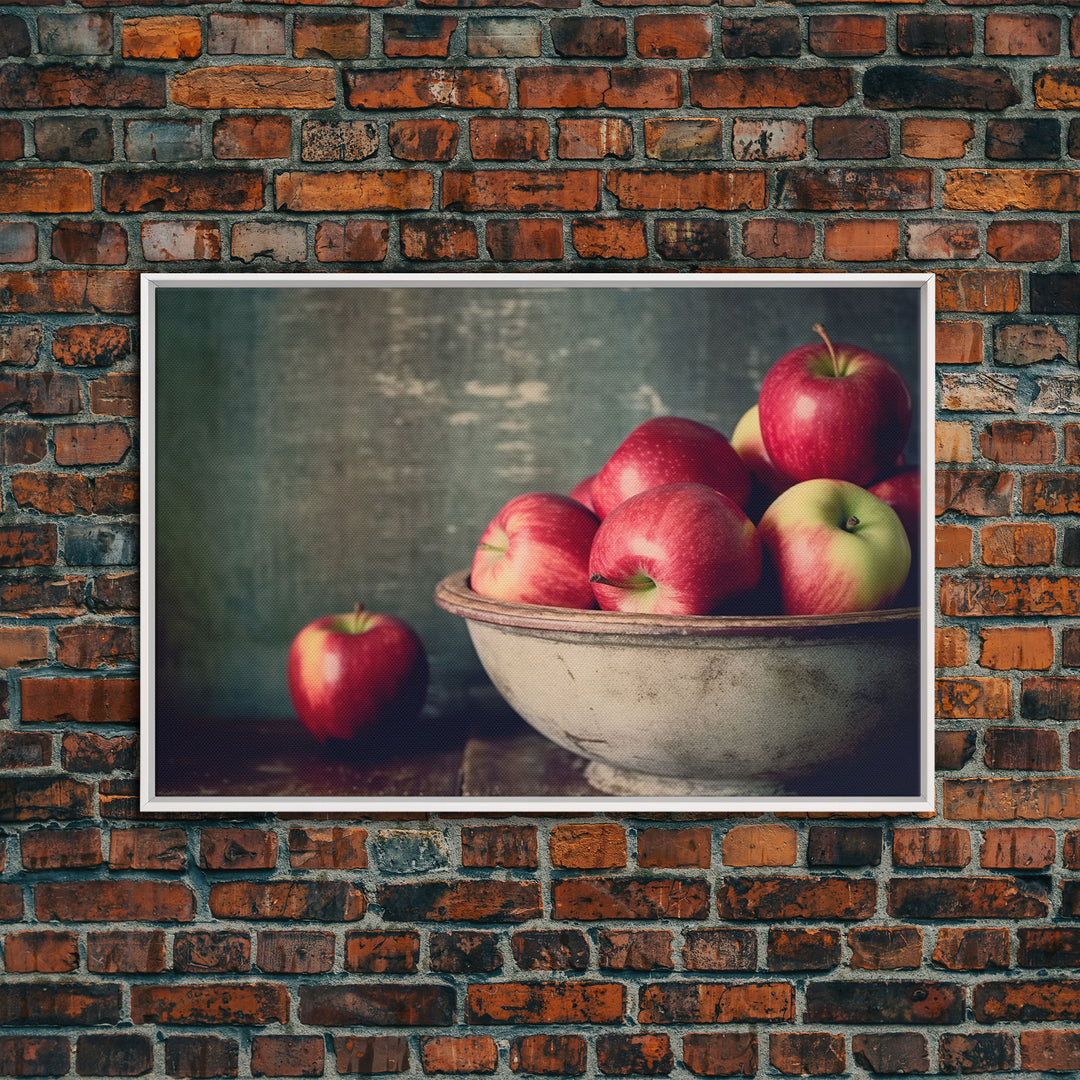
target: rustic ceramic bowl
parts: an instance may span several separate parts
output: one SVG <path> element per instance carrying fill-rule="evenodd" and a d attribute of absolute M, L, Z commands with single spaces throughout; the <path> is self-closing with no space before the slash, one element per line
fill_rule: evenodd
<path fill-rule="evenodd" d="M 670 616 L 575 610 L 492 601 L 472 591 L 465 571 L 446 577 L 436 588 L 435 601 L 441 608 L 463 617 L 482 665 L 507 703 L 541 734 L 592 762 L 585 774 L 593 786 L 609 794 L 659 796 L 699 795 L 732 797 L 798 793 L 806 777 L 843 776 L 844 766 L 858 767 L 867 747 L 885 747 L 901 733 L 918 737 L 920 628 L 917 607 L 840 616 Z"/>

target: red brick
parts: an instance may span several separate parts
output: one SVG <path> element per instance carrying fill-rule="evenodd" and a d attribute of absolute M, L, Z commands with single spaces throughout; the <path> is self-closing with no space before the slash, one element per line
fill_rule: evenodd
<path fill-rule="evenodd" d="M 595 218 L 574 220 L 572 224 L 572 238 L 575 249 L 581 257 L 589 259 L 644 259 L 648 253 L 644 222 L 633 219 Z"/>
<path fill-rule="evenodd" d="M 235 169 L 165 170 L 116 171 L 104 174 L 102 181 L 102 209 L 110 213 L 136 212 L 149 210 L 169 212 L 262 210 L 264 201 L 264 179 L 262 171 Z"/>
<path fill-rule="evenodd" d="M 581 58 L 594 57 L 624 57 L 627 52 L 626 22 L 620 17 L 583 17 L 571 16 L 552 19 L 549 25 L 554 51 L 561 57 Z"/>
<path fill-rule="evenodd" d="M 752 259 L 783 258 L 803 260 L 809 258 L 813 249 L 815 231 L 813 223 L 781 219 L 755 218 L 743 224 L 743 253 Z"/>
<path fill-rule="evenodd" d="M 1067 1071 L 1080 1069 L 1080 1030 L 1074 1029 L 1068 1030 L 1049 1029 L 1045 1030 L 1025 1030 L 1020 1032 L 1020 1068 L 1033 1071 Z"/>
<path fill-rule="evenodd" d="M 968 647 L 968 638 L 967 631 L 960 627 L 937 627 L 935 631 L 935 667 L 963 667 L 967 665 Z"/>
<path fill-rule="evenodd" d="M 640 1009 L 637 1022 L 644 1024 L 738 1023 L 795 1019 L 795 991 L 791 984 L 784 982 L 755 982 L 721 983 L 669 981 L 661 983 L 644 984 L 639 991 Z"/>
<path fill-rule="evenodd" d="M 838 261 L 874 262 L 891 261 L 897 258 L 899 251 L 899 230 L 897 221 L 885 219 L 876 220 L 842 220 L 826 221 L 824 231 L 824 252 L 826 259 Z"/>
<path fill-rule="evenodd" d="M 662 1033 L 609 1034 L 597 1035 L 596 1045 L 597 1061 L 600 1072 L 606 1075 L 645 1075 L 649 1076 L 666 1075 L 674 1069 L 674 1056 L 671 1050 L 669 1035 Z"/>
<path fill-rule="evenodd" d="M 133 1023 L 160 1025 L 168 1024 L 189 1025 L 215 1024 L 236 1025 L 263 1025 L 275 1022 L 284 1023 L 289 1020 L 289 992 L 285 986 L 263 983 L 180 983 L 165 984 L 137 984 L 131 986 L 131 1016 Z"/>
<path fill-rule="evenodd" d="M 257 934 L 256 965 L 260 970 L 268 973 L 311 974 L 327 972 L 333 967 L 335 956 L 335 935 L 329 932 L 305 931 L 261 931 Z"/>
<path fill-rule="evenodd" d="M 345 946 L 345 969 L 349 971 L 363 971 L 375 973 L 408 973 L 417 971 L 420 946 L 419 935 L 411 932 L 393 933 L 365 932 L 354 932 L 346 935 Z"/>
<path fill-rule="evenodd" d="M 39 271 L 0 272 L 0 313 L 76 313 L 117 315 L 135 313 L 138 293 L 138 275 L 133 271 L 99 270 L 57 270 Z"/>
<path fill-rule="evenodd" d="M 862 927 L 849 930 L 847 938 L 851 953 L 850 966 L 857 969 L 874 970 L 915 969 L 922 965 L 922 932 L 918 927 L 899 926 L 895 927 Z"/>
<path fill-rule="evenodd" d="M 0 769 L 8 770 L 17 769 L 33 769 L 52 765 L 52 738 L 49 732 L 0 732 Z"/>
<path fill-rule="evenodd" d="M 1020 712 L 1022 717 L 1039 720 L 1080 720 L 1080 678 L 1069 676 L 1029 676 L 1021 680 L 1021 701 Z"/>
<path fill-rule="evenodd" d="M 987 233 L 987 253 L 1000 262 L 1024 262 L 1051 261 L 1059 256 L 1061 244 L 1061 228 L 1059 222 L 1047 221 L 1031 221 L 997 220 L 990 223 Z"/>
<path fill-rule="evenodd" d="M 4 964 L 7 972 L 67 973 L 76 970 L 79 965 L 78 935 L 69 931 L 27 930 L 6 935 L 4 946 Z"/>
<path fill-rule="evenodd" d="M 844 1036 L 821 1032 L 781 1032 L 769 1034 L 769 1055 L 770 1065 L 784 1075 L 834 1075 L 846 1071 L 846 1057 Z"/>
<path fill-rule="evenodd" d="M 916 1025 L 935 1024 L 957 1025 L 964 1020 L 964 988 L 955 985 L 927 980 L 879 980 L 853 979 L 813 982 L 808 985 L 804 1020 L 811 1023 L 902 1024 Z"/>
<path fill-rule="evenodd" d="M 575 109 L 600 107 L 644 109 L 675 108 L 682 104 L 679 74 L 675 69 L 655 68 L 650 69 L 554 66 L 539 68 L 519 68 L 517 74 L 519 108 Z"/>
<path fill-rule="evenodd" d="M 637 836 L 637 862 L 640 867 L 661 868 L 697 868 L 708 869 L 711 865 L 712 830 L 707 827 L 690 827 L 675 829 L 650 828 L 639 830 Z"/>
<path fill-rule="evenodd" d="M 12 567 L 41 565 L 50 566 L 56 564 L 58 539 L 55 524 L 31 524 L 0 527 L 0 567 Z"/>
<path fill-rule="evenodd" d="M 208 1035 L 181 1035 L 177 1036 L 166 1036 L 164 1041 L 165 1067 L 168 1076 L 182 1078 L 237 1077 L 238 1070 L 239 1044 L 234 1040 Z"/>
<path fill-rule="evenodd" d="M 798 835 L 794 829 L 784 824 L 737 825 L 726 832 L 722 841 L 722 859 L 726 866 L 764 866 L 793 865 L 797 855 Z"/>
<path fill-rule="evenodd" d="M 1080 483 L 1074 473 L 1056 474 L 1031 473 L 1024 476 L 1022 481 L 1021 504 L 1022 511 L 1027 514 L 1043 513 L 1048 514 L 1076 513 L 1080 507 Z"/>
<path fill-rule="evenodd" d="M 756 1076 L 758 1068 L 757 1034 L 753 1032 L 710 1032 L 706 1033 L 688 1033 L 683 1036 L 683 1062 L 689 1071 L 702 1076 Z"/>
<path fill-rule="evenodd" d="M 251 1051 L 251 1070 L 253 1076 L 300 1076 L 307 1077 L 322 1076 L 324 1068 L 324 1041 L 322 1035 L 257 1035 L 252 1038 Z"/>
<path fill-rule="evenodd" d="M 736 118 L 732 122 L 732 153 L 737 161 L 770 161 L 803 159 L 806 155 L 806 126 L 803 121 L 789 120 L 765 120 Z"/>
<path fill-rule="evenodd" d="M 366 896 L 362 890 L 345 881 L 240 881 L 211 884 L 209 895 L 209 909 L 218 918 L 251 919 L 299 919 L 337 922 L 359 920 L 366 912 Z"/>
<path fill-rule="evenodd" d="M 931 173 L 927 169 L 868 168 L 857 167 L 843 168 L 834 167 L 821 170 L 804 168 L 781 169 L 777 177 L 778 188 L 777 207 L 788 210 L 822 210 L 891 211 L 929 208 L 932 204 Z M 950 310 L 943 306 L 938 310 Z"/>
<path fill-rule="evenodd" d="M 274 158 L 288 158 L 291 154 L 291 120 L 286 116 L 264 115 L 242 115 L 223 117 L 213 122 L 212 129 L 213 154 L 215 158 L 236 160 Z"/>
<path fill-rule="evenodd" d="M 711 51 L 711 20 L 709 16 L 696 14 L 677 15 L 669 14 L 639 15 L 634 17 L 634 30 L 636 50 L 639 56 L 646 59 L 697 58 L 709 56 Z"/>
<path fill-rule="evenodd" d="M 189 886 L 181 882 L 160 881 L 96 880 L 97 881 L 44 882 L 34 885 L 37 918 L 42 921 L 85 922 L 127 921 L 186 922 L 194 918 L 196 903 L 195 895 Z"/>
<path fill-rule="evenodd" d="M 86 624 L 75 626 L 58 627 L 56 631 L 57 647 L 57 660 L 65 666 L 90 670 L 102 667 L 115 667 L 118 663 L 135 660 L 135 649 L 133 633 L 131 627 Z"/>
<path fill-rule="evenodd" d="M 382 906 L 384 919 L 391 921 L 460 921 L 505 923 L 520 922 L 540 916 L 541 906 L 539 887 L 536 882 L 526 882 L 474 879 L 457 880 L 427 880 L 417 883 L 383 884 L 378 887 L 378 902 Z"/>
<path fill-rule="evenodd" d="M 344 78 L 346 104 L 353 109 L 413 109 L 439 107 L 505 109 L 509 101 L 509 84 L 506 73 L 499 69 L 440 68 L 386 68 L 376 71 L 346 71 Z"/>
<path fill-rule="evenodd" d="M 979 632 L 982 644 L 979 661 L 980 666 L 998 670 L 1029 669 L 1048 669 L 1054 662 L 1054 640 L 1052 631 L 1047 627 L 994 627 Z"/>
<path fill-rule="evenodd" d="M 608 174 L 605 186 L 615 197 L 621 208 L 631 210 L 691 210 L 700 209 L 727 210 L 764 208 L 767 197 L 764 172 L 741 170 L 736 171 L 666 170 L 643 169 L 639 170 L 612 170 Z"/>
<path fill-rule="evenodd" d="M 55 430 L 56 456 L 57 463 L 64 466 L 113 464 L 121 462 L 131 447 L 131 439 L 127 426 L 121 423 L 103 422 L 94 424 L 75 424 L 58 426 Z"/>
<path fill-rule="evenodd" d="M 340 262 L 376 262 L 384 260 L 388 252 L 389 226 L 385 221 L 352 219 L 344 222 L 321 222 L 317 228 L 315 238 L 315 255 L 319 262 L 329 263 Z"/>
<path fill-rule="evenodd" d="M 623 1021 L 626 1011 L 626 987 L 620 984 L 589 981 L 562 980 L 555 982 L 531 981 L 524 983 L 472 983 L 467 988 L 466 1022 L 470 1024 L 548 1024 L 614 1023 Z"/>
<path fill-rule="evenodd" d="M 6 1026 L 68 1026 L 116 1025 L 120 1019 L 122 987 L 115 983 L 81 983 L 69 980 L 25 981 L 8 980 L 0 984 L 0 1013 Z"/>
<path fill-rule="evenodd" d="M 963 1073 L 996 1071 L 1012 1069 L 1015 1061 L 1014 1036 L 1005 1032 L 973 1032 L 963 1034 L 951 1033 L 942 1035 L 939 1046 L 939 1061 L 941 1070 L 951 1073 Z"/>
<path fill-rule="evenodd" d="M 836 877 L 805 877 L 785 876 L 750 878 L 735 877 L 722 879 L 717 888 L 717 905 L 720 916 L 726 919 L 784 920 L 789 919 L 862 919 L 871 915 L 876 901 L 876 884 L 873 880 Z"/>
<path fill-rule="evenodd" d="M 967 927 L 959 928 L 948 927 L 940 929 L 932 957 L 933 964 L 955 971 L 1003 969 L 1010 967 L 1009 929 L 1002 927 Z"/>
<path fill-rule="evenodd" d="M 409 1070 L 409 1040 L 401 1036 L 334 1036 L 334 1050 L 338 1072 L 342 1075 L 357 1073 L 363 1074 L 402 1073 Z"/>
<path fill-rule="evenodd" d="M 997 327 L 995 332 L 994 343 L 995 360 L 999 365 L 1018 366 L 1041 362 L 1064 362 L 1069 350 L 1064 336 L 1053 326 L 1036 324 L 1032 325 L 1014 324 Z M 1053 447 L 1054 443 L 1052 430 L 1042 438 L 1042 444 Z M 1046 426 L 1033 423 L 1030 429 L 1038 431 Z M 1054 461 L 1052 449 L 1047 463 Z M 1017 430 L 1023 430 L 1025 425 L 1017 424 Z"/>
<path fill-rule="evenodd" d="M 201 832 L 199 862 L 202 867 L 210 870 L 271 869 L 276 865 L 278 844 L 276 833 L 259 829 L 221 828 L 204 828 Z"/>
<path fill-rule="evenodd" d="M 706 971 L 754 971 L 757 965 L 757 939 L 754 931 L 738 928 L 690 929 L 685 932 L 682 953 L 683 965 L 687 970 Z"/>
<path fill-rule="evenodd" d="M 935 715 L 944 719 L 1002 719 L 1011 716 L 1011 684 L 1007 679 L 987 676 L 937 678 L 935 685 Z"/>
<path fill-rule="evenodd" d="M 893 865 L 899 867 L 937 867 L 960 868 L 967 865 L 971 857 L 971 847 L 970 836 L 966 830 L 957 828 L 924 826 L 896 828 L 893 833 Z"/>
<path fill-rule="evenodd" d="M 367 829 L 342 826 L 321 827 L 293 827 L 289 833 L 290 865 L 295 869 L 365 869 L 368 865 L 366 847 Z"/>
<path fill-rule="evenodd" d="M 146 931 L 116 931 L 88 932 L 87 937 L 87 970 L 100 973 L 158 973 L 166 969 L 166 951 L 164 930 Z"/>
<path fill-rule="evenodd" d="M 591 160 L 600 160 L 606 157 L 628 158 L 632 152 L 633 136 L 629 121 L 621 118 L 609 117 L 596 118 L 588 117 L 561 117 L 557 119 L 558 137 L 557 151 L 560 159 Z"/>
<path fill-rule="evenodd" d="M 813 130 L 814 145 L 819 160 L 840 159 L 878 159 L 889 157 L 889 131 L 885 121 L 877 117 L 819 117 L 814 121 Z"/>
<path fill-rule="evenodd" d="M 671 930 L 637 930 L 601 929 L 598 936 L 599 948 L 599 965 L 602 970 L 623 970 L 634 971 L 669 970 L 673 968 L 673 936 Z"/>
<path fill-rule="evenodd" d="M 43 627 L 0 627 L 0 668 L 5 669 L 21 666 L 35 666 L 48 659 L 48 631 Z"/>
<path fill-rule="evenodd" d="M 975 778 L 964 780 L 947 780 L 943 782 L 943 813 L 953 820 L 1016 820 L 1065 819 L 1080 816 L 1080 783 L 1069 777 L 1036 777 L 1032 778 Z"/>
<path fill-rule="evenodd" d="M 938 321 L 935 328 L 935 361 L 941 364 L 977 364 L 983 360 L 983 337 L 981 324 L 977 322 L 963 321 Z"/>
<path fill-rule="evenodd" d="M 171 76 L 169 87 L 170 97 L 174 104 L 196 109 L 233 109 L 252 108 L 317 109 L 332 108 L 335 103 L 335 83 L 333 70 L 325 67 L 313 67 L 237 65 L 233 66 L 193 68 Z"/>
<path fill-rule="evenodd" d="M 93 209 L 90 173 L 81 169 L 69 169 L 22 168 L 17 171 L 0 171 L 0 211 L 6 214 L 21 213 L 60 214 L 85 212 Z"/>
<path fill-rule="evenodd" d="M 811 929 L 786 929 L 769 928 L 766 965 L 771 972 L 814 971 L 828 970 L 838 965 L 841 958 L 841 944 L 839 932 L 833 928 Z"/>
<path fill-rule="evenodd" d="M 1080 208 L 1080 183 L 1074 173 L 1050 169 L 1009 168 L 1005 169 L 954 169 L 945 171 L 942 198 L 944 207 L 963 210 L 977 209 L 983 213 L 1007 210 L 1053 210 L 1067 212 Z"/>
<path fill-rule="evenodd" d="M 194 59 L 200 54 L 202 43 L 201 23 L 197 17 L 183 15 L 161 15 L 135 18 L 124 18 L 122 28 L 122 54 L 125 58 L 145 60 L 167 60 Z"/>
<path fill-rule="evenodd" d="M 432 175 L 424 172 L 400 170 L 374 170 L 335 172 L 280 172 L 275 176 L 275 198 L 278 209 L 294 211 L 324 211 L 333 212 L 431 209 L 434 186 Z"/>
<path fill-rule="evenodd" d="M 32 367 L 38 362 L 43 336 L 43 328 L 41 322 L 17 323 L 10 322 L 0 328 L 0 363 L 22 367 Z M 18 431 L 18 427 L 4 427 L 3 432 Z"/>
<path fill-rule="evenodd" d="M 851 69 L 825 68 L 802 69 L 772 65 L 690 69 L 690 103 L 704 109 L 751 108 L 790 108 L 802 106 L 835 107 L 842 105 L 851 98 L 853 91 Z"/>
<path fill-rule="evenodd" d="M 192 931 L 177 933 L 174 938 L 173 957 L 173 969 L 179 972 L 204 974 L 208 973 L 245 972 L 250 969 L 251 943 L 247 933 L 228 932 Z"/>
<path fill-rule="evenodd" d="M 1075 1021 L 1080 1003 L 1080 984 L 1077 980 L 1037 979 L 1015 979 L 980 983 L 972 989 L 972 1003 L 976 1021 L 980 1023 L 993 1023 L 1012 1020 L 1039 1021 Z"/>
<path fill-rule="evenodd" d="M 101 830 L 94 827 L 66 829 L 49 828 L 35 829 L 22 833 L 20 842 L 22 866 L 27 870 L 76 869 L 102 865 L 101 840 Z"/>
<path fill-rule="evenodd" d="M 886 19 L 878 15 L 863 14 L 837 15 L 812 15 L 809 19 L 809 45 L 812 52 L 819 56 L 830 57 L 867 57 L 881 55 L 886 50 Z"/>
<path fill-rule="evenodd" d="M 431 933 L 428 943 L 429 965 L 432 971 L 456 973 L 497 971 L 503 966 L 504 960 L 497 935 L 484 931 L 450 931 Z"/>
<path fill-rule="evenodd" d="M 82 407 L 81 389 L 77 377 L 68 373 L 17 372 L 9 378 L 0 380 L 0 409 L 23 409 L 31 415 L 68 415 L 79 412 Z"/>
<path fill-rule="evenodd" d="M 523 218 L 511 220 L 492 220 L 487 223 L 485 233 L 486 246 L 491 258 L 497 261 L 555 260 L 563 258 L 563 222 L 556 218 Z"/>
<path fill-rule="evenodd" d="M 537 830 L 535 825 L 500 825 L 496 826 L 462 826 L 461 836 L 462 848 L 462 865 L 470 867 L 534 868 L 538 865 L 537 846 Z"/>
<path fill-rule="evenodd" d="M 974 224 L 961 221 L 922 221 L 909 223 L 905 226 L 906 250 L 909 258 L 922 260 L 939 259 L 961 259 L 976 258 L 980 252 L 979 230 Z"/>
<path fill-rule="evenodd" d="M 64 263 L 76 265 L 123 265 L 128 259 L 128 235 L 121 225 L 111 222 L 63 221 L 57 223 L 53 230 L 51 250 L 54 258 Z"/>
<path fill-rule="evenodd" d="M 1013 869 L 1020 870 L 1045 869 L 1053 863 L 1055 854 L 1055 836 L 1051 829 L 1019 828 L 994 828 L 985 830 L 980 855 L 980 865 L 988 869 Z"/>
<path fill-rule="evenodd" d="M 22 721 L 29 723 L 64 721 L 117 723 L 134 722 L 138 717 L 138 684 L 135 680 L 119 679 L 51 678 L 47 679 L 24 679 L 21 684 L 22 702 Z"/>
<path fill-rule="evenodd" d="M 511 946 L 515 962 L 521 970 L 582 970 L 588 967 L 590 951 L 588 941 L 582 931 L 574 929 L 553 931 L 545 930 L 518 931 L 512 935 Z"/>
<path fill-rule="evenodd" d="M 587 1044 L 583 1036 L 574 1034 L 539 1034 L 516 1037 L 510 1044 L 509 1062 L 512 1071 L 538 1075 L 583 1075 L 586 1069 Z"/>
<path fill-rule="evenodd" d="M 984 51 L 986 55 L 1015 56 L 1055 56 L 1060 52 L 1061 36 L 1060 18 L 1054 14 L 1011 14 L 991 12 L 986 17 Z"/>
<path fill-rule="evenodd" d="M 152 827 L 111 830 L 109 865 L 111 870 L 171 870 L 180 871 L 187 869 L 187 836 L 182 828 L 163 829 Z"/>
<path fill-rule="evenodd" d="M 417 118 L 415 119 L 392 120 L 388 127 L 388 138 L 390 151 L 395 158 L 410 161 L 450 161 L 456 152 L 460 135 L 459 125 L 449 120 L 438 118 Z"/>
<path fill-rule="evenodd" d="M 0 1035 L 0 1076 L 59 1076 L 67 1074 L 70 1067 L 70 1044 L 68 1036 L 22 1035 Z"/>
<path fill-rule="evenodd" d="M 1005 524 L 984 527 L 979 531 L 983 562 L 988 566 L 1005 567 L 1050 565 L 1054 560 L 1056 541 L 1053 526 L 1037 524 Z"/>
<path fill-rule="evenodd" d="M 995 877 L 963 878 L 928 877 L 894 879 L 888 883 L 888 910 L 890 915 L 900 918 L 933 919 L 980 918 L 1016 918 L 1045 917 L 1050 911 L 1044 887 L 1035 879 Z"/>
<path fill-rule="evenodd" d="M 492 1073 L 498 1069 L 498 1045 L 492 1037 L 478 1035 L 456 1036 L 441 1035 L 422 1038 L 420 1048 L 421 1063 L 425 1074 Z"/>
<path fill-rule="evenodd" d="M 370 51 L 370 17 L 365 14 L 349 13 L 298 13 L 294 19 L 292 39 L 293 55 L 298 58 L 345 60 L 367 58 Z"/>
<path fill-rule="evenodd" d="M 706 917 L 708 909 L 708 884 L 701 879 L 629 878 L 572 878 L 552 881 L 552 918 L 587 920 L 614 918 L 627 919 L 645 919 L 668 918 L 697 919 Z"/>
<path fill-rule="evenodd" d="M 0 122 L 0 160 L 7 161 L 18 160 L 24 156 L 24 144 L 23 125 L 17 120 L 5 120 Z M 26 261 L 34 261 L 32 257 Z"/>
<path fill-rule="evenodd" d="M 52 353 L 55 359 L 64 366 L 95 367 L 109 366 L 121 362 L 133 354 L 132 328 L 116 324 L 80 324 L 56 328 L 53 335 Z"/>
<path fill-rule="evenodd" d="M 386 14 L 383 20 L 383 49 L 387 57 L 446 57 L 449 53 L 451 36 L 458 25 L 458 18 L 426 15 L 408 16 Z"/>
<path fill-rule="evenodd" d="M 472 211 L 501 210 L 516 212 L 595 210 L 600 205 L 599 174 L 596 170 L 547 169 L 543 170 L 491 170 L 478 171 L 448 171 L 443 174 L 442 189 L 442 206 L 444 210 Z"/>
<path fill-rule="evenodd" d="M 657 252 L 662 259 L 689 261 L 725 261 L 731 256 L 731 242 L 727 223 L 721 220 L 690 218 L 658 218 L 655 223 L 655 243 Z"/>

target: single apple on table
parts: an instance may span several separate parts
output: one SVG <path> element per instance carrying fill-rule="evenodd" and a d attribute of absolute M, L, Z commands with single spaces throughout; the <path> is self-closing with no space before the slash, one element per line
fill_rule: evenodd
<path fill-rule="evenodd" d="M 797 483 L 776 498 L 757 525 L 770 573 L 776 575 L 784 613 L 799 615 L 852 613 L 887 607 L 903 588 L 911 563 L 911 550 L 904 527 L 895 511 L 881 499 L 851 482 L 821 478 Z"/>
<path fill-rule="evenodd" d="M 762 383 L 758 399 L 762 439 L 769 457 L 780 471 L 797 481 L 820 478 L 843 479 L 865 487 L 891 469 L 904 446 L 911 426 L 913 409 L 910 391 L 902 375 L 886 358 L 853 344 L 833 344 L 820 323 L 814 326 L 824 342 L 801 346 L 786 353 L 771 366 Z"/>
<path fill-rule="evenodd" d="M 286 665 L 287 687 L 295 710 L 302 723 L 320 743 L 351 740 L 364 731 L 386 720 L 410 723 L 418 715 L 426 697 L 429 673 L 426 651 L 417 633 L 404 621 L 392 615 L 366 612 L 359 604 L 352 613 L 322 616 L 303 627 L 290 645 Z"/>
<path fill-rule="evenodd" d="M 658 614 L 704 615 L 717 611 L 728 599 L 753 588 L 760 578 L 762 563 L 761 545 L 753 524 L 735 501 L 704 484 L 684 482 L 651 488 L 626 499 L 601 522 L 593 542 L 589 565 L 590 577 L 601 609 Z"/>
<path fill-rule="evenodd" d="M 676 482 L 694 482 L 704 484 L 731 498 L 738 506 L 745 507 L 749 495 L 751 482 L 749 470 L 724 435 L 710 426 L 685 418 L 664 415 L 644 421 L 627 436 L 596 475 L 591 490 L 594 509 L 601 521 L 627 498 L 649 489 Z"/>
<path fill-rule="evenodd" d="M 474 554 L 470 579 L 472 590 L 491 599 L 522 603 L 573 608 L 594 608 L 596 603 L 588 577 L 589 553 L 599 522 L 595 514 L 580 502 L 565 495 L 549 492 L 535 492 L 518 495 L 507 502 L 484 530 Z"/>

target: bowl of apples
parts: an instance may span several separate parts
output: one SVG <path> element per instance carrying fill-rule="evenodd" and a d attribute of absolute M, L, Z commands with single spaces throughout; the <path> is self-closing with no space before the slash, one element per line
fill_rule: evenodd
<path fill-rule="evenodd" d="M 599 470 L 568 493 L 526 492 L 506 502 L 479 537 L 471 566 L 439 581 L 434 601 L 463 620 L 482 666 L 505 701 L 536 731 L 587 760 L 586 778 L 597 791 L 616 796 L 746 798 L 851 790 L 851 774 L 891 745 L 895 761 L 911 751 L 919 725 L 921 624 L 918 602 L 919 473 L 897 463 L 912 420 L 911 396 L 894 367 L 868 351 L 830 342 L 792 351 L 769 370 L 757 402 L 729 438 L 709 426 L 683 417 L 655 417 L 632 430 Z M 866 449 L 830 466 L 828 423 L 843 426 L 845 447 L 862 441 Z M 891 781 L 866 773 L 866 785 L 880 795 Z"/>

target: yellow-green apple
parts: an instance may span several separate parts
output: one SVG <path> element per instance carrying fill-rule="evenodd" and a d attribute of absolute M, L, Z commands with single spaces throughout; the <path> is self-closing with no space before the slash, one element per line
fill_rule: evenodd
<path fill-rule="evenodd" d="M 762 441 L 769 456 L 779 470 L 797 482 L 817 478 L 844 479 L 864 487 L 891 470 L 906 441 L 912 421 L 912 397 L 902 374 L 886 358 L 853 344 L 833 344 L 819 323 L 814 329 L 823 337 L 822 343 L 803 345 L 781 356 L 766 373 L 758 397 Z"/>
<path fill-rule="evenodd" d="M 573 608 L 594 608 L 596 603 L 588 577 L 589 551 L 599 523 L 595 514 L 580 502 L 565 495 L 549 492 L 532 492 L 516 496 L 506 503 L 482 533 L 472 562 L 470 582 L 474 592 L 493 599 L 522 603 Z"/>
<path fill-rule="evenodd" d="M 752 478 L 774 497 L 791 485 L 794 482 L 776 467 L 765 448 L 761 433 L 759 413 L 759 406 L 755 404 L 744 413 L 733 430 L 730 442 L 750 471 Z"/>
<path fill-rule="evenodd" d="M 710 426 L 686 418 L 665 416 L 650 419 L 637 426 L 616 449 L 594 478 L 591 491 L 594 509 L 601 520 L 626 499 L 648 489 L 676 482 L 694 482 L 704 484 L 731 498 L 742 508 L 747 504 L 751 481 L 749 471 L 724 435 Z"/>
<path fill-rule="evenodd" d="M 303 627 L 291 643 L 286 662 L 287 687 L 298 718 L 320 743 L 354 739 L 359 733 L 387 720 L 410 723 L 422 708 L 427 692 L 429 666 L 424 644 L 410 625 L 393 615 L 367 612 L 358 604 L 353 613 L 322 616 Z"/>
<path fill-rule="evenodd" d="M 714 613 L 731 597 L 753 588 L 760 579 L 762 564 L 761 545 L 753 524 L 733 499 L 702 483 L 682 482 L 651 488 L 626 499 L 601 521 L 592 546 L 589 565 L 590 577 L 601 609 L 658 614 L 700 615 Z"/>
<path fill-rule="evenodd" d="M 881 499 L 851 482 L 821 478 L 797 483 L 776 498 L 757 525 L 769 569 L 776 577 L 784 613 L 802 615 L 847 613 L 872 610 L 888 606 L 905 584 L 911 562 L 911 550 L 904 527 L 895 511 Z"/>
<path fill-rule="evenodd" d="M 582 504 L 593 511 L 592 494 L 592 484 L 595 478 L 595 473 L 585 477 L 578 482 L 569 493 L 569 496 Z"/>

